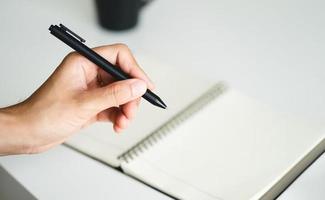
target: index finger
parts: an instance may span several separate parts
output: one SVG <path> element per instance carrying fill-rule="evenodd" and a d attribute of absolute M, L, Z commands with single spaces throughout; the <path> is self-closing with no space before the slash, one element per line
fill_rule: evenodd
<path fill-rule="evenodd" d="M 146 82 L 149 89 L 154 89 L 154 84 L 146 74 L 140 67 L 136 61 L 132 53 L 128 47 L 126 45 L 122 44 L 114 44 L 112 45 L 100 46 L 92 49 L 95 51 L 95 52 L 102 56 L 106 59 L 111 63 L 119 67 L 126 73 L 132 77 L 134 78 L 138 78 L 143 80 Z"/>

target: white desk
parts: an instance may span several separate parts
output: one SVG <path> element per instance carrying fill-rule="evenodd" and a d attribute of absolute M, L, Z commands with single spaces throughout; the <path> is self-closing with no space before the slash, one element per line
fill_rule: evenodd
<path fill-rule="evenodd" d="M 142 20 L 136 30 L 120 33 L 105 31 L 97 26 L 93 1 L 87 0 L 54 1 L 38 0 L 22 1 L 14 0 L 1 3 L 0 10 L 1 25 L 0 40 L 1 69 L 0 78 L 0 106 L 8 105 L 24 99 L 34 91 L 51 73 L 70 49 L 51 36 L 47 29 L 50 24 L 62 22 L 86 38 L 90 46 L 119 42 L 127 43 L 133 51 L 186 70 L 192 70 L 218 80 L 225 80 L 232 86 L 264 102 L 269 103 L 275 110 L 286 111 L 315 120 L 325 119 L 325 55 L 325 37 L 324 14 L 325 2 L 321 0 L 304 1 L 286 0 L 265 1 L 251 0 L 244 1 L 238 0 L 221 1 L 209 0 L 198 1 L 190 0 L 155 0 L 143 10 Z M 0 158 L 0 163 L 15 177 L 29 181 L 23 183 L 27 187 L 39 178 L 36 172 L 35 179 L 28 179 L 29 172 L 25 171 L 23 163 L 30 159 L 31 169 L 47 172 L 59 157 L 65 158 L 72 151 L 62 148 L 51 153 L 29 158 L 17 159 L 13 157 Z M 61 167 L 65 174 L 74 174 L 68 182 L 65 178 L 61 185 L 55 185 L 59 192 L 73 184 L 80 185 L 79 194 L 86 198 L 88 193 L 98 197 L 106 192 L 97 186 L 91 184 L 84 186 L 81 181 L 76 181 L 78 176 L 86 175 L 91 177 L 91 173 L 104 167 L 99 163 L 93 162 L 87 168 L 80 164 L 76 173 L 74 164 L 85 157 L 72 153 L 75 163 L 66 162 Z M 122 176 L 112 174 L 107 167 L 107 176 L 95 178 L 104 185 L 110 185 Z M 153 195 L 150 188 L 144 189 L 131 181 L 126 187 L 140 195 Z M 55 183 L 60 174 L 52 170 L 47 179 L 48 183 Z M 40 185 L 30 192 L 37 194 L 46 189 Z M 33 166 L 35 158 L 41 158 L 43 165 Z M 69 190 L 65 190 L 65 195 L 69 196 Z M 108 176 L 116 177 L 111 179 Z"/>
<path fill-rule="evenodd" d="M 27 190 L 37 199 L 102 199 L 121 199 L 125 200 L 140 199 L 150 199 L 169 200 L 170 198 L 155 190 L 125 175 L 118 171 L 96 161 L 64 146 L 59 146 L 43 154 L 6 157 L 1 158 L 1 164 L 5 170 Z M 26 191 L 17 190 L 17 186 L 9 188 L 5 187 L 7 183 L 0 178 L 0 199 L 32 199 L 27 197 Z M 24 198 L 18 198 L 14 195 L 24 195 Z M 20 192 L 24 194 L 16 194 Z"/>

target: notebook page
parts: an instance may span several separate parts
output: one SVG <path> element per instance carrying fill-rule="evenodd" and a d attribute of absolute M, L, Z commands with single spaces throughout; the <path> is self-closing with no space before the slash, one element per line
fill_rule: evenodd
<path fill-rule="evenodd" d="M 257 198 L 256 194 L 268 187 L 274 180 L 278 180 L 295 162 L 311 148 L 319 142 L 324 139 L 324 132 L 320 132 L 322 125 L 317 123 L 306 123 L 285 114 L 273 112 L 270 108 L 238 93 L 234 90 L 230 90 L 216 99 L 215 101 L 185 122 L 173 130 L 167 136 L 131 161 L 122 163 L 122 167 L 126 172 L 159 189 L 181 199 L 220 199 L 233 200 Z"/>
<path fill-rule="evenodd" d="M 167 111 L 154 106 L 142 99 L 142 101 L 136 117 L 131 123 L 130 125 L 123 133 L 119 134 L 114 133 L 110 123 L 97 123 L 83 130 L 68 141 L 67 144 L 77 149 L 101 160 L 113 166 L 120 166 L 117 157 L 123 153 L 170 118 L 181 110 L 194 99 L 201 95 L 202 91 L 206 91 L 215 82 L 198 78 L 195 74 L 178 69 L 177 66 L 171 66 L 163 65 L 156 61 L 145 57 L 137 56 L 138 62 L 144 70 L 150 77 L 154 81 L 157 88 L 154 92 L 159 95 L 168 106 Z"/>

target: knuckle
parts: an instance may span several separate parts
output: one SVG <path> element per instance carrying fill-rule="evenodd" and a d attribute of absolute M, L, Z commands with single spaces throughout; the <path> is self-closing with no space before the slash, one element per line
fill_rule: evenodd
<path fill-rule="evenodd" d="M 117 43 L 116 46 L 117 48 L 123 51 L 129 51 L 129 48 L 126 44 L 122 43 Z"/>
<path fill-rule="evenodd" d="M 83 62 L 84 59 L 83 56 L 82 57 L 79 53 L 75 52 L 71 52 L 65 57 L 65 61 L 66 60 L 70 62 Z"/>
<path fill-rule="evenodd" d="M 117 84 L 112 84 L 109 90 L 108 89 L 109 93 L 109 96 L 111 96 L 112 106 L 117 107 L 119 106 L 119 100 L 120 86 Z"/>
<path fill-rule="evenodd" d="M 61 64 L 60 63 L 61 68 L 70 68 L 76 66 L 86 66 L 87 64 L 87 59 L 78 53 L 76 52 L 71 52 L 66 55 L 66 56 L 63 60 Z"/>
<path fill-rule="evenodd" d="M 68 53 L 66 57 L 68 59 L 73 59 L 77 57 L 78 57 L 79 54 L 77 52 L 73 51 L 73 52 Z"/>

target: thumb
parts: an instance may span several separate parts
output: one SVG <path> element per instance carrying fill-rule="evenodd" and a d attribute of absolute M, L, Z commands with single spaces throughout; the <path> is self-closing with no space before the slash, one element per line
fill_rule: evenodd
<path fill-rule="evenodd" d="M 94 111 L 99 112 L 108 108 L 112 107 L 116 107 L 138 98 L 142 96 L 146 91 L 147 87 L 145 82 L 139 79 L 127 79 L 129 80 L 118 81 L 104 87 L 95 89 L 91 91 L 87 92 L 87 97 L 83 100 L 86 105 L 90 105 Z"/>

